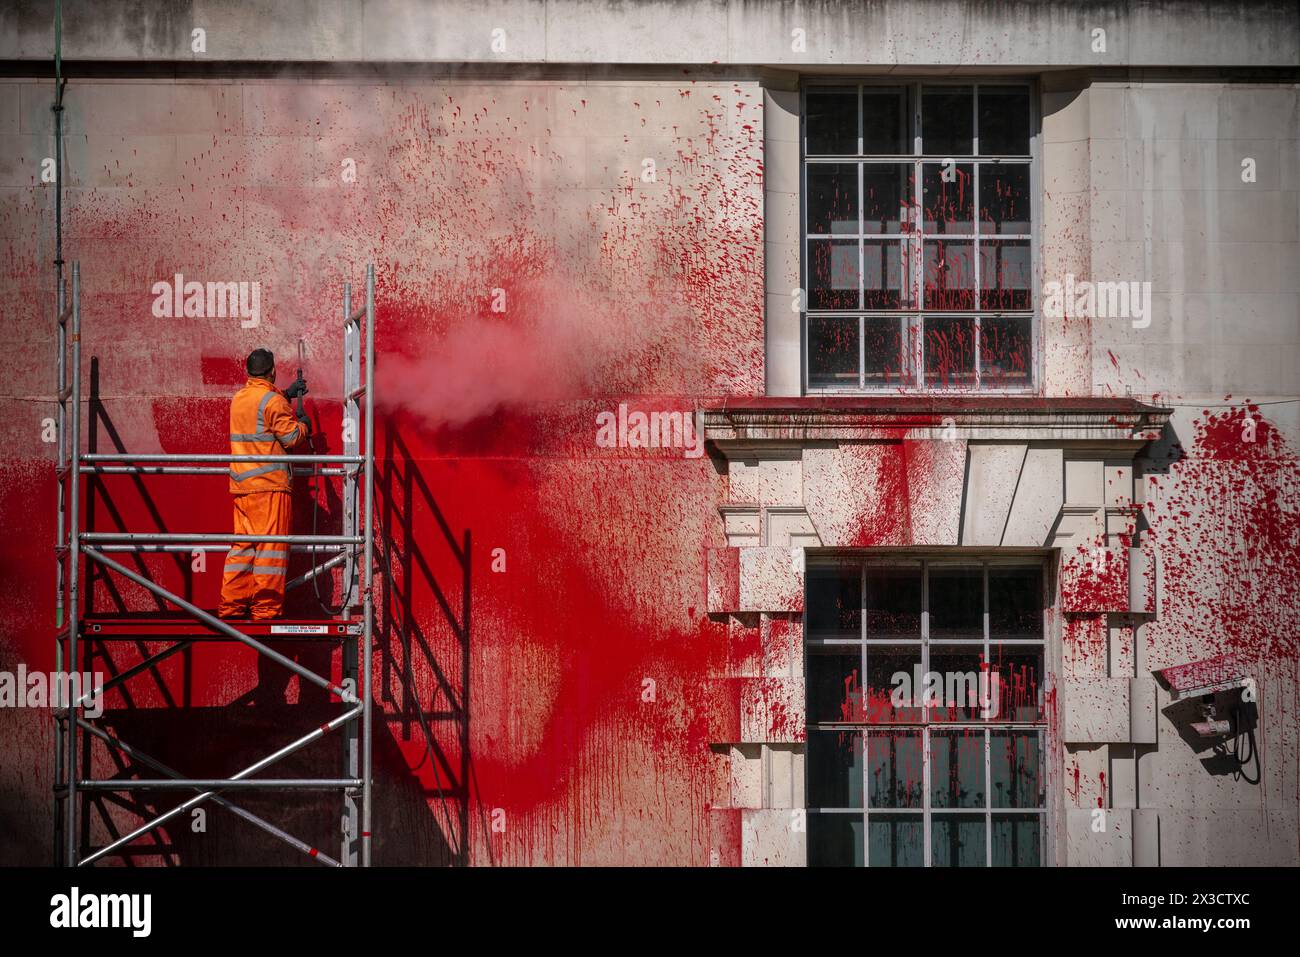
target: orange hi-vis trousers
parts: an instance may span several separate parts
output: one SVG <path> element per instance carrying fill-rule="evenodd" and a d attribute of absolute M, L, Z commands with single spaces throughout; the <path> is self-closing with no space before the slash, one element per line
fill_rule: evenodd
<path fill-rule="evenodd" d="M 223 618 L 248 617 L 259 620 L 282 616 L 288 566 L 289 548 L 287 543 L 236 543 L 232 547 L 225 561 L 221 602 L 217 613 Z M 265 491 L 234 495 L 234 533 L 256 535 L 289 535 L 291 525 L 291 494 L 287 491 Z"/>

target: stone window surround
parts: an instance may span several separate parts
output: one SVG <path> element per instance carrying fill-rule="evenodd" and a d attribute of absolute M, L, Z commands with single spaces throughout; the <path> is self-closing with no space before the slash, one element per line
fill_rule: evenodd
<path fill-rule="evenodd" d="M 801 586 L 805 550 L 835 548 L 800 504 L 799 484 L 782 488 L 780 477 L 811 455 L 853 445 L 952 439 L 967 449 L 968 479 L 979 469 L 1002 468 L 997 458 L 981 463 L 974 454 L 1011 445 L 1026 447 L 1042 458 L 1055 464 L 1035 480 L 1056 487 L 1055 522 L 1037 526 L 1036 542 L 1003 542 L 996 555 L 1024 552 L 1016 545 L 1074 553 L 1077 544 L 1100 540 L 1135 570 L 1143 549 L 1122 546 L 1134 529 L 1136 508 L 1122 498 L 1138 490 L 1133 464 L 1147 443 L 1159 437 L 1172 412 L 1130 398 L 893 395 L 736 398 L 704 403 L 700 411 L 708 453 L 724 475 L 740 467 L 758 473 L 745 479 L 741 497 L 734 488 L 718 503 L 719 530 L 729 547 L 709 550 L 709 614 L 733 622 L 749 620 L 762 630 L 802 618 L 802 603 L 789 603 Z M 800 864 L 804 859 L 806 826 L 788 826 L 802 805 L 803 743 L 744 720 L 739 728 L 712 739 L 733 787 L 761 773 L 770 786 L 760 792 L 744 789 L 715 805 L 710 818 L 716 841 L 735 829 L 739 844 L 727 862 Z M 1103 674 L 1062 661 L 1058 634 L 1048 644 L 1046 669 L 1059 677 L 1060 738 L 1067 751 L 1094 763 L 1112 750 L 1147 746 L 1154 740 L 1155 684 L 1139 659 L 1117 657 Z M 1044 858 L 1050 865 L 1096 858 L 1114 863 L 1150 862 L 1150 826 L 1141 814 L 1118 805 L 1107 812 L 1113 824 L 1103 848 L 1095 847 L 1091 811 L 1064 806 L 1061 785 L 1049 776 Z M 1131 594 L 1110 605 L 1065 602 L 1058 574 L 1055 598 L 1058 624 L 1077 615 L 1112 622 L 1108 631 L 1113 659 L 1117 632 L 1158 615 L 1158 596 L 1143 608 L 1132 604 Z M 768 688 L 757 699 L 739 701 L 743 712 L 763 716 L 774 698 L 788 706 L 802 706 L 803 677 L 767 677 Z M 766 538 L 773 518 L 792 515 L 810 524 L 807 543 Z M 965 523 L 948 527 L 949 538 L 904 550 L 955 553 L 949 546 L 996 546 L 998 542 L 967 539 Z M 792 748 L 794 765 L 778 773 L 768 761 L 769 752 Z M 775 466 L 777 485 L 764 484 L 761 474 Z M 739 515 L 745 522 L 728 526 Z"/>

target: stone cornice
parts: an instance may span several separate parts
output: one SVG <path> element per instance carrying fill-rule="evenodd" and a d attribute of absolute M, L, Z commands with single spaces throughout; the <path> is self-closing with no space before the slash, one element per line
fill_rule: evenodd
<path fill-rule="evenodd" d="M 1091 447 L 1108 447 L 1131 454 L 1147 442 L 1157 438 L 1173 410 L 1147 405 L 1131 398 L 1050 398 L 1019 396 L 934 396 L 828 397 L 770 397 L 726 399 L 704 404 L 701 410 L 706 441 L 723 453 L 761 447 L 771 449 L 826 442 L 941 440 L 1051 441 Z"/>
<path fill-rule="evenodd" d="M 1017 73 L 1062 69 L 1274 66 L 1289 70 L 1300 60 L 1300 33 L 1292 4 L 1210 0 L 1083 4 L 1075 0 L 1041 0 L 1031 3 L 918 3 L 913 0 L 846 0 L 792 5 L 784 0 L 675 0 L 669 3 L 632 3 L 609 0 L 362 0 L 301 3 L 241 3 L 234 0 L 133 0 L 129 3 L 64 3 L 63 61 L 250 62 L 327 64 L 345 62 L 514 65 L 535 64 L 766 66 L 806 71 L 916 70 L 946 73 L 989 64 Z M 0 4 L 0 59 L 50 61 L 53 47 L 52 2 Z M 1080 22 L 1080 8 L 1101 8 L 1094 25 L 1104 28 L 1112 46 L 1100 58 L 1091 46 L 1092 21 Z M 192 29 L 202 27 L 207 44 L 202 53 L 194 50 Z M 795 48 L 790 29 L 796 25 L 806 42 Z"/>

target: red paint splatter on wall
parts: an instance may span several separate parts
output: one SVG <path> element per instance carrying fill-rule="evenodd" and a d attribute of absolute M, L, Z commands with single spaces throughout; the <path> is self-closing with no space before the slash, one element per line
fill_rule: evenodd
<path fill-rule="evenodd" d="M 726 626 L 705 616 L 703 544 L 722 544 L 714 524 L 719 478 L 707 458 L 609 454 L 595 445 L 595 414 L 644 395 L 689 410 L 699 397 L 762 392 L 763 364 L 761 93 L 725 83 L 703 109 L 677 84 L 640 88 L 520 84 L 498 92 L 379 85 L 240 84 L 237 115 L 214 116 L 212 132 L 179 139 L 177 166 L 156 183 L 135 153 L 120 157 L 141 176 L 107 173 L 67 200 L 67 258 L 81 262 L 91 438 L 99 451 L 215 451 L 224 446 L 226 404 L 244 354 L 266 344 L 284 358 L 304 337 L 321 451 L 338 451 L 341 283 L 376 262 L 379 364 L 378 513 L 382 524 L 378 680 L 376 859 L 396 863 L 708 863 L 718 728 L 745 720 L 776 739 L 802 734 L 802 719 L 769 662 L 734 695 Z M 149 742 L 170 765 L 198 770 L 184 743 L 199 736 L 213 765 L 234 765 L 253 739 L 225 727 L 291 727 L 297 706 L 330 707 L 237 649 L 209 645 L 174 657 L 126 695 L 109 695 L 110 723 Z M 10 414 L 0 514 L 28 543 L 1 558 L 7 580 L 29 596 L 3 611 L 0 664 L 51 665 L 53 490 L 50 456 L 24 418 Z M 225 490 L 201 479 L 107 478 L 88 491 L 98 528 L 220 530 L 230 519 Z M 163 324 L 151 315 L 152 283 L 180 272 L 193 279 L 260 281 L 264 313 L 257 329 L 210 317 Z M 17 328 L 44 330 L 48 266 L 29 208 L 8 206 L 6 291 L 28 304 Z M 45 859 L 49 731 L 42 723 L 23 733 L 33 766 L 15 819 L 33 821 L 31 858 Z M 50 393 L 54 366 L 48 335 L 18 337 L 6 363 L 11 395 Z M 210 607 L 220 574 L 191 572 L 189 562 L 151 555 L 140 563 L 162 582 Z M 316 482 L 299 482 L 296 522 L 338 527 L 337 495 Z M 167 833 L 186 862 L 249 858 L 235 845 L 195 841 Z M 96 581 L 96 607 L 156 608 L 138 588 Z M 774 626 L 760 653 L 793 668 L 789 625 Z M 254 838 L 243 843 L 256 859 L 299 862 Z M 114 667 L 127 667 L 150 647 L 113 647 Z M 337 673 L 327 650 L 296 648 L 304 660 Z M 317 806 L 322 846 L 333 840 L 332 812 Z M 290 613 L 320 614 L 306 593 Z M 644 178 L 643 152 L 653 152 L 657 176 Z M 355 182 L 339 180 L 343 160 L 355 163 Z M 42 208 L 49 197 L 34 186 L 26 198 Z M 507 572 L 493 571 L 493 550 L 505 554 Z M 333 761 L 333 746 L 303 760 Z M 166 731 L 149 717 L 167 707 Z M 601 110 L 599 136 L 585 114 Z"/>
<path fill-rule="evenodd" d="M 1255 661 L 1289 662 L 1300 657 L 1297 627 L 1300 623 L 1300 581 L 1294 572 L 1300 553 L 1300 475 L 1294 451 L 1257 405 L 1247 404 L 1216 411 L 1206 410 L 1194 421 L 1192 442 L 1169 467 L 1167 475 L 1147 475 L 1146 516 L 1150 529 L 1145 538 L 1161 555 L 1162 614 L 1147 628 L 1156 665 L 1175 664 L 1230 652 Z"/>

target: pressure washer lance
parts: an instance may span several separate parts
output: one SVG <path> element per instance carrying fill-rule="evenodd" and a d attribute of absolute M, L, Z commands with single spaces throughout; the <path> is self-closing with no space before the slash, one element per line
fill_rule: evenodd
<path fill-rule="evenodd" d="M 307 383 L 303 375 L 302 365 L 304 360 L 304 341 L 300 338 L 298 342 L 298 350 L 299 366 L 297 370 L 297 378 L 285 391 L 285 396 L 296 400 L 296 416 L 300 422 L 308 422 L 304 408 L 303 397 L 308 392 Z"/>
<path fill-rule="evenodd" d="M 297 419 L 308 432 L 308 447 L 314 455 L 317 451 L 316 433 L 311 427 L 310 419 L 305 411 L 303 398 L 308 392 L 308 387 L 303 372 L 305 349 L 304 341 L 301 337 L 298 341 L 298 350 L 299 366 L 297 370 L 297 377 L 284 391 L 285 397 L 296 401 L 295 414 Z M 317 469 L 313 465 L 313 473 Z"/>

